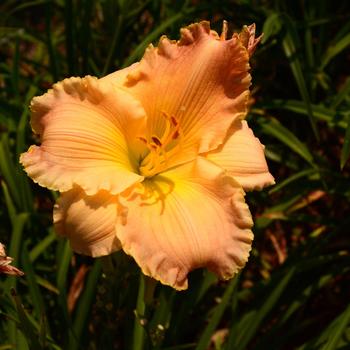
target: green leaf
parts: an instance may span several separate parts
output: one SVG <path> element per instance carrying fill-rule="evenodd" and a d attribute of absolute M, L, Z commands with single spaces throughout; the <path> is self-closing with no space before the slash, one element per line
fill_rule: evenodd
<path fill-rule="evenodd" d="M 141 56 L 147 47 L 150 43 L 158 38 L 167 28 L 183 18 L 185 14 L 184 12 L 180 12 L 175 15 L 169 18 L 160 25 L 154 30 L 137 46 L 129 57 L 125 62 L 124 61 L 123 67 L 127 67 L 141 57 Z"/>
<path fill-rule="evenodd" d="M 264 301 L 257 311 L 251 314 L 251 317 L 249 317 L 249 322 L 247 322 L 237 329 L 235 347 L 231 348 L 237 350 L 242 350 L 247 349 L 248 344 L 253 338 L 262 322 L 276 305 L 285 289 L 286 289 L 295 271 L 295 267 L 289 268 L 289 270 L 268 296 L 265 302 Z"/>
<path fill-rule="evenodd" d="M 13 92 L 16 98 L 20 97 L 19 96 L 19 70 L 20 52 L 19 48 L 20 44 L 20 41 L 18 35 L 15 39 L 15 53 L 13 59 L 13 65 L 11 77 L 12 77 L 12 86 Z"/>
<path fill-rule="evenodd" d="M 76 62 L 77 58 L 76 54 L 75 25 L 76 21 L 75 20 L 75 8 L 73 0 L 64 0 L 64 4 L 65 34 L 65 38 L 67 54 L 67 62 L 70 76 L 76 75 Z"/>
<path fill-rule="evenodd" d="M 35 349 L 40 350 L 44 348 L 41 345 L 38 340 L 38 336 L 35 328 L 29 319 L 26 312 L 23 307 L 19 298 L 14 290 L 12 289 L 11 293 L 16 305 L 16 307 L 18 314 L 19 322 L 19 326 L 22 332 L 25 336 L 27 341 L 28 341 L 30 349 Z"/>
<path fill-rule="evenodd" d="M 346 98 L 350 96 L 350 78 L 349 76 L 338 93 L 335 97 L 330 107 L 334 109 L 337 108 L 340 103 Z"/>
<path fill-rule="evenodd" d="M 264 23 L 262 33 L 263 31 L 264 35 L 262 39 L 262 44 L 266 43 L 270 37 L 274 36 L 280 32 L 282 27 L 282 24 L 280 20 L 280 14 L 274 12 L 269 15 Z"/>
<path fill-rule="evenodd" d="M 336 43 L 332 43 L 328 48 L 321 62 L 321 69 L 325 69 L 323 68 L 336 56 L 350 45 L 350 33 L 349 33 L 343 37 L 338 41 Z"/>
<path fill-rule="evenodd" d="M 29 290 L 36 315 L 38 318 L 42 317 L 45 313 L 44 301 L 39 287 L 36 280 L 35 275 L 34 268 L 29 258 L 29 252 L 28 254 L 27 244 L 24 244 L 21 249 L 22 253 L 23 269 L 25 273 L 25 277 L 28 284 Z"/>
<path fill-rule="evenodd" d="M 14 226 L 16 218 L 17 213 L 16 208 L 9 193 L 8 188 L 5 182 L 3 181 L 1 181 L 1 185 L 3 190 L 6 207 L 7 207 L 8 215 L 10 219 L 12 226 Z"/>
<path fill-rule="evenodd" d="M 271 194 L 279 191 L 286 186 L 295 181 L 301 178 L 309 176 L 315 174 L 317 171 L 314 169 L 305 169 L 307 170 L 303 170 L 292 175 L 283 181 L 274 186 L 269 192 L 269 194 Z"/>
<path fill-rule="evenodd" d="M 312 129 L 317 139 L 319 138 L 317 127 L 314 119 L 312 107 L 307 85 L 305 79 L 303 72 L 302 66 L 299 57 L 297 49 L 300 45 L 299 40 L 294 24 L 288 16 L 284 15 L 281 19 L 285 27 L 286 31 L 282 44 L 285 54 L 289 61 L 291 69 L 298 87 L 301 96 L 305 104 L 307 109 L 308 115 Z"/>
<path fill-rule="evenodd" d="M 43 239 L 35 246 L 34 246 L 30 252 L 29 257 L 32 263 L 33 262 L 45 251 L 51 244 L 57 240 L 57 236 L 52 227 L 49 230 L 49 234 Z"/>
<path fill-rule="evenodd" d="M 57 262 L 58 268 L 56 277 L 57 289 L 59 290 L 58 301 L 59 304 L 66 323 L 71 327 L 71 319 L 68 313 L 67 302 L 67 278 L 70 264 L 73 254 L 68 240 L 61 240 L 58 246 L 57 251 Z"/>
<path fill-rule="evenodd" d="M 273 118 L 263 119 L 258 120 L 264 132 L 276 138 L 300 156 L 310 164 L 314 167 L 315 166 L 313 157 L 306 145 L 301 142 L 295 135 L 281 124 L 277 119 Z"/>
<path fill-rule="evenodd" d="M 17 158 L 19 157 L 22 152 L 26 149 L 25 134 L 27 127 L 28 122 L 29 106 L 30 101 L 34 96 L 37 92 L 36 82 L 34 82 L 34 84 L 30 86 L 26 96 L 25 98 L 23 111 L 18 124 L 16 138 L 16 148 Z"/>
<path fill-rule="evenodd" d="M 350 322 L 350 303 L 345 310 L 337 317 L 332 321 L 326 329 L 324 329 L 320 335 L 312 341 L 309 342 L 303 345 L 300 349 L 307 350 L 319 349 L 322 350 L 335 350 L 339 348 L 338 345 L 341 342 L 343 333 L 345 332 Z"/>
<path fill-rule="evenodd" d="M 18 177 L 18 173 L 15 167 L 11 158 L 11 154 L 9 146 L 9 139 L 7 134 L 3 134 L 0 140 L 0 171 L 5 180 L 11 195 L 18 208 L 21 208 L 21 195 L 18 188 L 16 180 Z"/>
<path fill-rule="evenodd" d="M 238 275 L 233 279 L 232 279 L 227 287 L 221 300 L 217 306 L 213 310 L 213 314 L 209 322 L 201 335 L 197 346 L 195 350 L 204 350 L 208 349 L 211 338 L 219 323 L 222 317 L 224 312 L 227 307 L 230 300 L 237 287 L 238 281 Z"/>
<path fill-rule="evenodd" d="M 117 45 L 120 39 L 122 26 L 123 24 L 123 16 L 120 12 L 117 18 L 117 22 L 114 33 L 112 41 L 107 57 L 102 73 L 102 76 L 106 75 L 108 72 L 111 65 L 113 56 L 115 52 Z"/>
<path fill-rule="evenodd" d="M 73 334 L 71 334 L 69 341 L 68 350 L 75 350 L 80 349 L 81 345 L 81 340 L 83 336 L 84 329 L 88 322 L 89 318 L 90 311 L 93 300 L 94 301 L 96 289 L 97 287 L 101 272 L 101 260 L 96 259 L 93 266 L 88 275 L 85 287 L 82 294 L 79 299 L 76 311 L 76 315 L 73 324 Z"/>
<path fill-rule="evenodd" d="M 273 100 L 269 102 L 264 104 L 261 108 L 268 109 L 283 109 L 291 111 L 300 114 L 307 115 L 307 109 L 303 101 L 293 100 Z M 336 111 L 334 109 L 325 107 L 321 105 L 317 105 L 313 104 L 312 107 L 314 116 L 320 120 L 325 121 L 330 124 L 334 124 L 343 128 L 346 128 L 346 123 L 342 120 L 335 120 L 336 115 Z M 255 109 L 252 109 L 253 114 Z"/>
<path fill-rule="evenodd" d="M 145 277 L 140 270 L 139 281 L 139 287 L 136 306 L 134 324 L 133 339 L 132 350 L 142 350 L 145 338 L 145 331 L 143 326 L 141 323 L 142 319 L 145 315 L 146 306 L 145 301 Z"/>
<path fill-rule="evenodd" d="M 345 134 L 343 146 L 341 151 L 340 164 L 341 169 L 343 169 L 345 165 L 349 158 L 350 154 L 350 114 L 348 117 L 348 123 L 347 128 Z"/>

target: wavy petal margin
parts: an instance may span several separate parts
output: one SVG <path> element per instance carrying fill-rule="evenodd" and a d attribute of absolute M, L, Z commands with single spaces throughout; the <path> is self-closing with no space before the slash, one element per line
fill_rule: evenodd
<path fill-rule="evenodd" d="M 163 36 L 160 40 L 157 48 L 150 46 L 146 51 L 142 60 L 131 69 L 121 75 L 121 71 L 109 75 L 103 79 L 122 87 L 141 102 L 147 114 L 147 121 L 148 137 L 156 136 L 161 137 L 166 127 L 165 115 L 176 118 L 180 126 L 181 144 L 181 152 L 177 152 L 168 159 L 168 168 L 185 162 L 195 158 L 198 153 L 205 152 L 216 148 L 222 143 L 228 129 L 234 120 L 245 118 L 247 111 L 247 106 L 251 78 L 249 72 L 249 51 L 244 40 L 236 34 L 226 41 L 226 29 L 220 37 L 216 32 L 211 30 L 208 22 L 200 22 L 181 29 L 181 37 L 179 41 L 172 41 Z"/>
<path fill-rule="evenodd" d="M 136 182 L 142 181 L 143 177 L 137 174 L 137 158 L 133 159 L 129 147 L 131 132 L 143 125 L 145 115 L 141 105 L 129 95 L 122 91 L 118 91 L 107 83 L 103 83 L 95 78 L 88 76 L 84 78 L 70 78 L 56 84 L 47 93 L 32 100 L 31 107 L 32 112 L 31 123 L 34 132 L 40 135 L 41 145 L 30 147 L 28 151 L 20 156 L 20 161 L 31 178 L 42 186 L 63 192 L 70 190 L 76 185 L 81 186 L 87 193 L 92 195 L 101 190 L 107 190 L 113 194 L 117 194 Z"/>
<path fill-rule="evenodd" d="M 124 219 L 117 221 L 117 235 L 121 242 L 124 251 L 133 256 L 145 274 L 179 290 L 187 288 L 187 275 L 191 270 L 201 267 L 207 267 L 224 279 L 229 279 L 240 269 L 244 266 L 248 258 L 253 237 L 251 229 L 253 223 L 248 207 L 244 200 L 244 193 L 240 186 L 231 178 L 223 174 L 221 168 L 201 157 L 194 162 L 183 165 L 145 182 L 135 187 L 134 191 L 128 194 L 123 202 L 126 209 Z"/>
<path fill-rule="evenodd" d="M 93 196 L 88 196 L 79 187 L 74 189 L 61 195 L 54 207 L 53 220 L 56 233 L 69 239 L 73 250 L 78 253 L 95 257 L 106 255 L 110 254 L 120 249 L 120 242 L 116 236 L 115 227 L 115 223 L 117 219 L 117 213 L 118 201 L 116 196 L 111 196 L 107 191 L 101 191 L 97 194 Z"/>
<path fill-rule="evenodd" d="M 223 146 L 216 150 L 207 154 L 206 157 L 227 171 L 246 191 L 259 190 L 267 186 L 273 185 L 275 182 L 273 177 L 269 172 L 264 153 L 264 146 L 260 143 L 259 139 L 255 137 L 252 131 L 249 127 L 246 121 L 238 121 L 232 125 L 227 139 Z"/>

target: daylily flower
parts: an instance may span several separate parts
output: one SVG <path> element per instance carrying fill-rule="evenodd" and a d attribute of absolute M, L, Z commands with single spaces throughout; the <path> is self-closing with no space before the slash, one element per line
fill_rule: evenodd
<path fill-rule="evenodd" d="M 20 276 L 24 275 L 24 273 L 20 270 L 17 268 L 13 266 L 11 266 L 12 261 L 13 263 L 13 258 L 10 257 L 6 255 L 5 248 L 5 247 L 1 242 L 0 245 L 0 273 L 4 273 L 9 275 Z"/>
<path fill-rule="evenodd" d="M 177 289 L 187 289 L 187 274 L 195 268 L 207 267 L 224 279 L 231 278 L 247 261 L 253 237 L 251 215 L 244 199 L 244 190 L 260 189 L 274 182 L 268 170 L 262 146 L 245 121 L 251 78 L 249 74 L 249 57 L 260 39 L 255 39 L 255 26 L 247 27 L 227 40 L 227 26 L 225 22 L 221 36 L 211 30 L 208 21 L 182 28 L 180 41 L 172 41 L 163 35 L 157 48 L 150 46 L 140 62 L 100 79 L 90 77 L 66 79 L 56 84 L 46 94 L 34 98 L 31 104 L 31 124 L 34 132 L 40 135 L 41 145 L 30 147 L 20 160 L 29 176 L 40 185 L 62 193 L 54 209 L 54 221 L 57 233 L 70 239 L 71 245 L 76 252 L 97 257 L 121 249 L 134 258 L 145 274 Z"/>

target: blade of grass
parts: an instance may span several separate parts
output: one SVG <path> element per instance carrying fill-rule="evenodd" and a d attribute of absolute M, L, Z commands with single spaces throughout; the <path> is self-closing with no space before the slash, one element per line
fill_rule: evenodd
<path fill-rule="evenodd" d="M 34 327 L 28 318 L 27 314 L 22 305 L 14 289 L 12 289 L 11 292 L 13 298 L 15 302 L 19 320 L 19 325 L 21 330 L 25 336 L 27 341 L 28 341 L 30 349 L 35 349 L 39 350 L 43 349 L 41 345 L 38 340 L 38 336 Z M 16 348 L 20 349 L 22 349 L 25 347 L 23 345 L 19 347 Z"/>
<path fill-rule="evenodd" d="M 4 133 L 0 140 L 0 171 L 8 187 L 10 193 L 15 203 L 18 208 L 22 208 L 21 197 L 16 181 L 17 176 L 17 172 L 12 161 L 11 157 L 11 153 L 9 147 L 9 140 L 8 135 Z"/>
<path fill-rule="evenodd" d="M 22 241 L 23 232 L 25 225 L 31 216 L 27 213 L 21 213 L 19 214 L 18 214 L 15 221 L 15 225 L 13 226 L 11 238 L 11 242 L 9 248 L 9 256 L 13 257 L 13 258 L 18 260 L 21 247 Z"/>
<path fill-rule="evenodd" d="M 69 341 L 68 350 L 75 350 L 81 348 L 81 340 L 84 336 L 83 332 L 86 325 L 88 321 L 91 305 L 95 297 L 95 292 L 97 287 L 101 272 L 101 261 L 96 259 L 92 268 L 89 273 L 84 290 L 78 302 L 75 318 L 73 322 L 73 334 L 71 334 Z"/>
<path fill-rule="evenodd" d="M 176 292 L 173 290 L 169 290 L 169 288 L 161 288 L 159 295 L 157 298 L 157 306 L 153 316 L 148 326 L 149 332 L 153 336 L 151 337 L 153 349 L 157 350 L 161 349 L 162 344 L 165 335 L 170 323 L 174 306 L 174 300 Z"/>
<path fill-rule="evenodd" d="M 335 97 L 331 105 L 331 108 L 334 109 L 338 107 L 339 105 L 344 99 L 350 95 L 350 77 L 348 77 L 346 81 L 338 93 Z"/>
<path fill-rule="evenodd" d="M 270 118 L 268 119 L 260 119 L 259 121 L 262 128 L 265 133 L 271 135 L 279 140 L 300 156 L 311 165 L 315 167 L 314 161 L 312 155 L 308 149 L 294 134 L 282 125 L 279 121 L 274 118 Z"/>
<path fill-rule="evenodd" d="M 60 292 L 59 291 L 56 287 L 47 280 L 43 278 L 38 275 L 35 275 L 35 277 L 37 284 L 41 286 L 49 291 L 50 291 L 56 294 L 57 295 L 59 295 Z"/>
<path fill-rule="evenodd" d="M 291 20 L 288 15 L 284 15 L 281 18 L 285 27 L 286 31 L 282 44 L 286 57 L 288 58 L 293 75 L 298 87 L 301 96 L 305 104 L 307 110 L 310 123 L 313 131 L 318 141 L 319 139 L 318 130 L 314 119 L 312 107 L 308 90 L 305 80 L 301 63 L 298 54 L 297 48 L 300 47 L 299 39 L 294 24 Z"/>
<path fill-rule="evenodd" d="M 72 321 L 70 316 L 68 312 L 67 299 L 67 280 L 68 272 L 72 257 L 72 251 L 69 244 L 69 240 L 61 240 L 58 245 L 57 251 L 57 255 L 56 259 L 57 269 L 56 282 L 59 293 L 57 300 L 60 307 L 61 314 L 65 324 L 65 331 L 68 327 L 68 337 L 73 336 L 71 333 L 72 331 Z"/>
<path fill-rule="evenodd" d="M 284 215 L 284 212 L 288 210 L 291 206 L 303 198 L 303 195 L 300 193 L 296 195 L 294 195 L 291 197 L 284 198 L 275 206 L 271 207 L 268 209 L 260 216 L 255 220 L 255 226 L 259 229 L 265 229 L 268 225 L 272 223 L 273 220 L 280 219 L 280 215 Z M 277 216 L 276 218 L 276 214 L 278 214 Z"/>
<path fill-rule="evenodd" d="M 19 49 L 20 41 L 18 36 L 16 36 L 15 41 L 15 47 L 13 59 L 13 65 L 11 79 L 12 77 L 12 83 L 13 93 L 16 99 L 17 98 L 19 97 L 19 68 L 20 54 Z"/>
<path fill-rule="evenodd" d="M 297 349 L 310 350 L 314 349 L 327 350 L 335 350 L 339 348 L 337 344 L 341 342 L 342 336 L 350 322 L 350 303 L 345 310 L 336 318 L 331 322 L 327 328 L 323 330 L 321 334 L 318 337 Z"/>
<path fill-rule="evenodd" d="M 83 4 L 83 11 L 84 9 L 81 28 L 81 33 L 80 37 L 81 37 L 80 43 L 82 58 L 82 71 L 84 74 L 88 74 L 89 62 L 89 57 L 91 56 L 90 51 L 90 43 L 92 39 L 91 36 L 91 23 L 92 15 L 94 10 L 95 0 L 85 0 Z"/>
<path fill-rule="evenodd" d="M 52 227 L 49 230 L 49 234 L 43 239 L 35 246 L 32 249 L 29 254 L 30 261 L 33 262 L 44 252 L 45 252 L 48 247 L 54 242 L 57 240 L 57 236 Z"/>
<path fill-rule="evenodd" d="M 29 110 L 28 106 L 31 100 L 37 92 L 36 81 L 35 81 L 33 85 L 30 86 L 25 98 L 23 105 L 24 105 L 23 111 L 18 124 L 16 136 L 16 150 L 17 158 L 19 157 L 22 152 L 26 149 L 25 134 L 28 122 L 28 118 Z"/>
<path fill-rule="evenodd" d="M 171 339 L 172 342 L 178 342 L 178 334 L 182 334 L 186 332 L 188 317 L 189 315 L 200 302 L 210 287 L 212 287 L 217 281 L 217 277 L 213 274 L 209 272 L 205 272 L 203 277 L 203 273 L 200 272 L 202 271 L 198 271 L 192 275 L 192 281 L 191 279 L 192 288 L 181 295 L 176 295 L 175 297 L 174 304 L 180 304 L 176 311 L 172 314 L 171 325 L 167 333 L 167 338 Z"/>
<path fill-rule="evenodd" d="M 25 98 L 24 107 L 17 129 L 16 138 L 16 160 L 18 160 L 21 153 L 25 150 L 26 146 L 25 137 L 28 121 L 29 108 L 27 107 L 30 101 L 37 92 L 37 87 L 35 86 L 37 78 L 34 79 L 34 84 L 30 86 Z M 21 197 L 22 206 L 23 210 L 32 212 L 33 204 L 33 199 L 31 190 L 29 185 L 28 178 L 22 170 L 18 170 L 17 182 L 19 190 Z M 15 167 L 17 169 L 19 166 L 18 161 Z"/>
<path fill-rule="evenodd" d="M 76 54 L 75 47 L 74 17 L 75 18 L 74 4 L 72 0 L 64 0 L 64 9 L 65 29 L 65 33 L 67 61 L 69 74 L 72 76 L 76 74 L 75 55 Z"/>
<path fill-rule="evenodd" d="M 347 119 L 348 124 L 347 127 L 345 134 L 343 146 L 341 152 L 340 162 L 340 166 L 341 170 L 343 169 L 345 165 L 349 158 L 350 154 L 350 114 Z"/>
<path fill-rule="evenodd" d="M 275 12 L 272 12 L 267 18 L 264 23 L 262 33 L 263 31 L 264 35 L 261 42 L 264 44 L 268 41 L 269 38 L 274 36 L 279 33 L 282 27 L 282 25 L 280 19 L 280 14 Z"/>
<path fill-rule="evenodd" d="M 145 297 L 145 278 L 140 271 L 139 283 L 139 287 L 136 306 L 135 315 L 134 326 L 132 348 L 134 350 L 142 350 L 144 346 L 145 332 L 143 325 L 142 326 L 141 321 L 145 314 L 146 307 L 144 299 Z"/>
<path fill-rule="evenodd" d="M 175 15 L 167 19 L 154 30 L 136 47 L 132 53 L 125 61 L 122 66 L 122 67 L 126 67 L 133 63 L 138 59 L 139 59 L 147 47 L 151 42 L 155 40 L 170 26 L 179 21 L 183 18 L 185 14 L 185 12 L 180 12 Z M 189 12 L 186 13 L 187 15 Z"/>
<path fill-rule="evenodd" d="M 28 284 L 29 292 L 34 309 L 37 316 L 40 320 L 39 337 L 39 342 L 44 349 L 46 346 L 46 340 L 47 336 L 50 336 L 50 330 L 46 321 L 47 319 L 44 300 L 38 284 L 37 279 L 35 275 L 34 268 L 30 260 L 27 246 L 26 243 L 22 249 L 22 254 L 23 268 L 26 275 L 26 280 Z"/>
<path fill-rule="evenodd" d="M 54 4 L 52 1 L 48 1 L 45 7 L 45 22 L 46 40 L 47 52 L 48 50 L 50 65 L 50 69 L 53 80 L 53 81 L 57 81 L 59 78 L 59 58 L 57 57 L 57 53 L 55 48 L 53 44 L 53 35 L 51 25 L 53 17 L 52 15 L 53 11 L 52 11 Z"/>
<path fill-rule="evenodd" d="M 294 100 L 274 100 L 261 106 L 265 109 L 283 109 L 291 111 L 300 114 L 307 115 L 307 110 L 304 103 L 302 101 Z M 335 120 L 336 114 L 336 110 L 319 105 L 312 104 L 314 116 L 320 120 L 325 121 L 328 123 L 333 123 L 343 128 L 346 128 L 346 123 L 341 120 Z M 254 109 L 251 110 L 254 112 Z"/>
<path fill-rule="evenodd" d="M 224 312 L 228 306 L 228 304 L 231 299 L 232 295 L 236 290 L 239 279 L 237 275 L 233 280 L 231 280 L 225 291 L 221 300 L 219 304 L 214 308 L 212 317 L 203 332 L 199 340 L 196 350 L 206 350 L 209 346 L 211 338 L 219 323 L 222 318 Z"/>
<path fill-rule="evenodd" d="M 26 224 L 30 217 L 28 213 L 19 213 L 16 217 L 12 230 L 11 237 L 11 241 L 9 246 L 8 255 L 14 259 L 14 266 L 18 267 L 22 242 L 23 232 Z M 6 281 L 5 290 L 8 291 L 12 288 L 15 288 L 17 283 L 17 277 L 9 276 Z"/>
<path fill-rule="evenodd" d="M 39 318 L 43 316 L 46 317 L 45 312 L 44 301 L 39 287 L 36 280 L 33 266 L 30 260 L 28 251 L 27 244 L 24 244 L 22 248 L 21 247 L 22 255 L 23 269 L 25 273 L 25 278 L 28 284 L 29 292 L 31 296 L 31 301 L 34 307 L 37 318 Z"/>
<path fill-rule="evenodd" d="M 16 214 L 17 214 L 15 206 L 9 193 L 8 188 L 5 182 L 3 181 L 1 181 L 1 185 L 3 190 L 5 202 L 8 213 L 11 223 L 11 224 L 13 227 L 16 219 Z"/>
<path fill-rule="evenodd" d="M 276 305 L 291 279 L 296 269 L 292 267 L 275 287 L 270 294 L 266 300 L 259 308 L 251 319 L 245 330 L 238 328 L 236 335 L 236 341 L 234 349 L 237 350 L 242 350 L 246 349 L 249 343 L 253 338 L 262 322 L 270 312 Z"/>
<path fill-rule="evenodd" d="M 269 192 L 269 194 L 275 193 L 280 191 L 283 188 L 293 182 L 300 179 L 301 178 L 309 176 L 314 174 L 318 172 L 314 169 L 307 169 L 302 171 L 301 171 L 292 175 L 283 181 L 280 182 L 272 188 Z"/>
<path fill-rule="evenodd" d="M 12 16 L 17 12 L 27 9 L 31 7 L 37 6 L 51 1 L 52 0 L 35 0 L 31 1 L 27 1 L 18 5 L 10 10 L 6 11 L 6 15 L 7 17 Z"/>
<path fill-rule="evenodd" d="M 102 72 L 102 76 L 105 76 L 108 72 L 109 71 L 116 48 L 118 42 L 120 41 L 121 31 L 123 23 L 123 16 L 120 9 L 119 8 L 119 13 L 117 17 L 117 24 L 114 33 L 111 46 Z"/>
<path fill-rule="evenodd" d="M 321 69 L 324 69 L 334 57 L 335 57 L 350 45 L 350 33 L 349 33 L 343 37 L 338 41 L 336 42 L 331 44 L 328 48 L 321 62 Z"/>
<path fill-rule="evenodd" d="M 218 277 L 213 273 L 209 271 L 204 271 L 204 276 L 200 284 L 200 289 L 199 287 L 197 294 L 196 292 L 196 297 L 195 304 L 193 305 L 197 305 L 204 296 L 210 287 L 218 281 Z"/>

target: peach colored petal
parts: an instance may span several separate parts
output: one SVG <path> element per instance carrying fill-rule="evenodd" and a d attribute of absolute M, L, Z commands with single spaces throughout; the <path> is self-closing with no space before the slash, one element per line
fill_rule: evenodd
<path fill-rule="evenodd" d="M 54 190 L 68 191 L 76 184 L 80 186 L 89 194 L 94 194 L 102 189 L 108 190 L 113 194 L 119 193 L 134 183 L 142 181 L 143 177 L 137 174 L 138 159 L 130 149 L 130 145 L 136 140 L 133 133 L 138 134 L 138 127 L 140 131 L 144 125 L 145 114 L 140 104 L 123 91 L 118 91 L 108 83 L 103 83 L 90 76 L 83 78 L 70 78 L 54 85 L 52 90 L 41 96 L 34 98 L 31 105 L 32 113 L 31 122 L 33 130 L 40 135 L 41 146 L 32 146 L 26 153 L 22 154 L 20 160 L 29 176 L 41 185 Z"/>
<path fill-rule="evenodd" d="M 238 121 L 233 124 L 227 140 L 221 148 L 207 154 L 207 158 L 226 170 L 245 190 L 251 190 L 262 189 L 263 187 L 275 184 L 273 176 L 269 172 L 264 153 L 264 146 L 260 143 L 259 139 L 255 137 L 252 131 L 249 127 L 246 121 Z"/>
<path fill-rule="evenodd" d="M 159 280 L 164 284 L 169 285 L 179 290 L 187 289 L 187 275 L 191 270 L 201 267 L 207 267 L 225 279 L 231 278 L 247 261 L 253 237 L 251 230 L 252 220 L 249 210 L 244 200 L 244 193 L 240 186 L 231 178 L 223 174 L 221 168 L 201 157 L 194 161 L 180 166 L 135 186 L 134 190 L 126 195 L 122 203 L 125 207 L 125 216 L 117 221 L 117 235 L 121 242 L 124 251 L 133 256 L 145 274 Z"/>
<path fill-rule="evenodd" d="M 179 124 L 179 138 L 171 144 L 166 145 L 169 151 L 178 141 L 182 151 L 170 153 L 167 158 L 167 168 L 194 159 L 198 152 L 205 152 L 216 148 L 222 141 L 231 123 L 238 118 L 244 118 L 246 114 L 250 83 L 248 51 L 237 34 L 227 41 L 225 31 L 220 38 L 216 32 L 210 30 L 209 22 L 201 22 L 181 29 L 181 39 L 177 42 L 162 37 L 157 48 L 151 46 L 147 49 L 141 62 L 128 71 L 128 74 L 116 72 L 103 79 L 120 86 L 125 76 L 124 89 L 140 100 L 147 114 L 147 120 L 148 134 L 143 136 L 149 139 L 154 135 L 161 139 L 167 126 L 166 118 L 174 117 Z"/>
<path fill-rule="evenodd" d="M 117 216 L 117 196 L 111 196 L 107 191 L 101 191 L 93 196 L 87 196 L 84 191 L 76 187 L 70 191 L 63 193 L 54 206 L 53 220 L 55 229 L 58 234 L 69 239 L 73 250 L 78 253 L 96 257 L 110 254 L 115 251 L 120 249 L 120 243 L 116 236 L 115 229 L 115 224 Z"/>
<path fill-rule="evenodd" d="M 244 26 L 240 34 L 239 33 L 239 38 L 244 46 L 246 47 L 250 56 L 253 54 L 258 44 L 261 40 L 263 36 L 264 35 L 262 35 L 257 38 L 255 38 L 255 24 L 253 24 L 249 26 Z"/>

